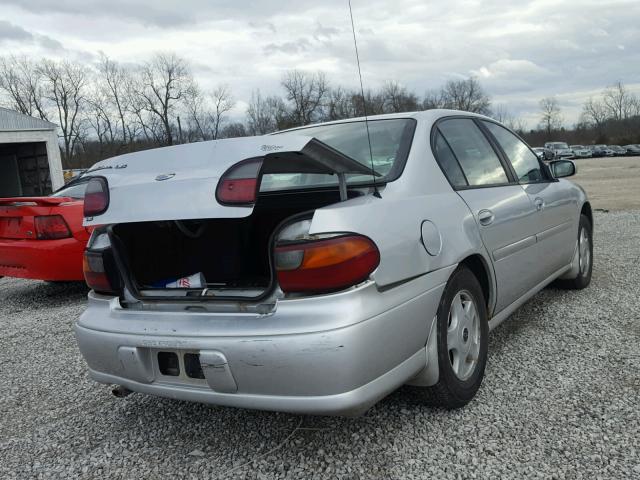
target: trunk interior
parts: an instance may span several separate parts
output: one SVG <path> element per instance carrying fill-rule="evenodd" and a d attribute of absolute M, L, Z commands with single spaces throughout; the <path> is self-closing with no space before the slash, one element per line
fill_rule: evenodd
<path fill-rule="evenodd" d="M 220 297 L 231 297 L 235 296 L 256 297 L 268 290 L 272 283 L 272 274 L 269 261 L 269 244 L 273 232 L 282 221 L 296 214 L 316 209 L 339 201 L 339 192 L 335 189 L 321 191 L 273 192 L 260 194 L 252 214 L 246 218 L 232 219 L 204 219 L 200 220 L 129 223 L 114 225 L 113 232 L 119 241 L 118 252 L 126 263 L 130 278 L 144 296 L 160 295 L 166 297 L 171 290 L 175 296 L 185 296 L 184 290 L 164 288 L 164 284 L 200 272 L 206 280 L 206 287 L 214 290 L 209 295 Z M 358 192 L 349 192 L 351 196 L 357 196 Z"/>

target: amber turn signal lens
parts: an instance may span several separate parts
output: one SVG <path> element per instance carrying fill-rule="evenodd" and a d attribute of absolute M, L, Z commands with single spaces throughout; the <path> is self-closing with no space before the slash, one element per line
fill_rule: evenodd
<path fill-rule="evenodd" d="M 379 264 L 380 256 L 377 247 L 369 238 L 358 235 L 345 235 L 327 239 L 306 241 L 299 243 L 278 246 L 275 251 L 276 263 L 279 285 L 284 292 L 326 292 L 340 290 L 357 284 L 367 279 Z M 291 262 L 295 258 L 301 258 L 300 262 Z"/>

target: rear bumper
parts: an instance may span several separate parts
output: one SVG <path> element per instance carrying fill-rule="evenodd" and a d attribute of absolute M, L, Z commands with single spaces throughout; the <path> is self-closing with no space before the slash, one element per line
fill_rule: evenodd
<path fill-rule="evenodd" d="M 448 274 L 448 268 L 435 275 L 430 274 L 385 292 L 378 291 L 373 283 L 345 292 L 306 299 L 280 301 L 272 314 L 266 315 L 123 311 L 116 300 L 90 294 L 89 306 L 75 326 L 76 340 L 90 368 L 90 376 L 99 382 L 122 385 L 134 391 L 178 399 L 245 408 L 325 415 L 357 415 L 418 374 L 427 364 L 426 342 Z M 158 352 L 173 352 L 180 358 L 180 375 L 172 377 L 161 374 L 158 361 Z M 204 379 L 191 378 L 185 374 L 185 353 L 199 353 Z"/>
<path fill-rule="evenodd" d="M 26 239 L 22 240 L 0 239 L 0 276 L 5 276 L 32 279 L 59 281 L 78 281 L 83 280 L 82 261 L 82 256 L 85 244 L 74 238 L 66 238 L 55 240 L 34 240 Z"/>

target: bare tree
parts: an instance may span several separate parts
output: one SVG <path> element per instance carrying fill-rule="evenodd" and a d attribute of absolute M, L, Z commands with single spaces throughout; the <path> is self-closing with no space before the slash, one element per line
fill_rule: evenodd
<path fill-rule="evenodd" d="M 128 126 L 129 138 L 133 139 L 132 130 L 134 130 L 147 142 L 162 144 L 162 135 L 157 128 L 158 124 L 157 117 L 149 115 L 147 108 L 147 102 L 145 98 L 138 93 L 144 88 L 139 70 L 131 78 L 126 93 L 127 100 L 131 114 L 132 120 Z"/>
<path fill-rule="evenodd" d="M 381 95 L 382 95 L 384 102 L 384 108 L 385 112 L 393 113 L 413 111 L 418 110 L 418 99 L 416 95 L 412 93 L 395 81 L 388 81 L 383 84 Z"/>
<path fill-rule="evenodd" d="M 162 126 L 165 145 L 174 145 L 174 134 L 172 128 L 172 123 L 176 107 L 184 98 L 187 92 L 193 83 L 193 78 L 185 61 L 174 54 L 156 54 L 153 59 L 145 64 L 141 71 L 141 81 L 137 93 L 143 100 L 144 109 L 151 113 Z"/>
<path fill-rule="evenodd" d="M 6 58 L 0 58 L 0 90 L 4 90 L 11 100 L 11 107 L 24 114 L 31 116 L 36 116 L 47 121 L 48 117 L 44 102 L 45 98 L 44 91 L 44 79 L 41 71 L 35 63 L 25 57 L 20 57 L 13 56 Z"/>
<path fill-rule="evenodd" d="M 328 121 L 349 118 L 356 116 L 353 100 L 354 94 L 339 86 L 331 89 L 328 95 L 324 119 Z"/>
<path fill-rule="evenodd" d="M 205 97 L 197 84 L 194 82 L 184 95 L 184 104 L 188 115 L 187 119 L 188 123 L 188 141 L 207 140 L 209 137 L 209 131 L 208 120 L 211 115 L 207 108 Z"/>
<path fill-rule="evenodd" d="M 231 89 L 229 85 L 223 84 L 215 88 L 212 93 L 211 96 L 213 102 L 212 123 L 212 139 L 218 139 L 220 133 L 221 127 L 225 120 L 226 114 L 231 110 L 232 110 L 236 103 L 231 92 Z"/>
<path fill-rule="evenodd" d="M 327 99 L 329 88 L 324 72 L 317 72 L 313 74 L 297 70 L 293 70 L 286 73 L 283 78 L 281 83 L 286 93 L 286 99 L 292 104 L 290 109 L 292 120 L 298 125 L 306 125 L 319 119 L 322 115 L 322 109 Z"/>
<path fill-rule="evenodd" d="M 273 107 L 268 100 L 262 96 L 259 89 L 255 89 L 252 93 L 247 112 L 247 122 L 248 130 L 251 135 L 262 135 L 277 130 L 276 121 L 273 110 Z"/>
<path fill-rule="evenodd" d="M 224 126 L 221 131 L 220 138 L 229 138 L 242 137 L 247 136 L 247 132 L 244 124 L 239 122 L 234 122 Z"/>
<path fill-rule="evenodd" d="M 130 122 L 128 118 L 130 111 L 130 96 L 127 91 L 131 88 L 131 79 L 130 72 L 103 54 L 98 69 L 99 78 L 98 82 L 100 86 L 101 93 L 105 98 L 107 102 L 112 104 L 117 114 L 122 144 L 126 144 L 133 140 L 131 129 L 127 126 Z"/>
<path fill-rule="evenodd" d="M 640 116 L 640 97 L 636 96 L 634 97 L 632 104 L 632 108 L 631 113 L 632 111 L 632 116 Z"/>
<path fill-rule="evenodd" d="M 542 99 L 541 99 L 539 103 L 541 111 L 540 124 L 541 128 L 545 131 L 549 138 L 552 132 L 561 128 L 563 120 L 557 99 L 553 97 L 547 97 Z"/>
<path fill-rule="evenodd" d="M 632 113 L 634 109 L 636 100 L 634 95 L 629 92 L 622 82 L 618 81 L 613 85 L 605 89 L 603 93 L 603 103 L 609 117 L 615 120 L 623 120 L 628 118 Z"/>
<path fill-rule="evenodd" d="M 366 90 L 362 95 L 361 91 L 354 91 L 351 93 L 352 97 L 352 102 L 354 106 L 355 116 L 376 115 L 385 113 L 384 106 L 385 100 L 381 92 L 375 92 L 371 90 Z"/>
<path fill-rule="evenodd" d="M 489 113 L 490 107 L 490 98 L 475 77 L 470 77 L 465 80 L 448 80 L 442 89 L 441 94 L 442 101 L 446 108 L 450 108 L 470 112 L 485 114 Z"/>
<path fill-rule="evenodd" d="M 490 116 L 499 122 L 518 133 L 521 134 L 526 130 L 526 122 L 522 119 L 511 113 L 504 104 L 499 104 L 494 108 L 490 114 Z"/>
<path fill-rule="evenodd" d="M 85 67 L 67 61 L 59 62 L 44 60 L 40 68 L 41 73 L 46 80 L 46 96 L 56 107 L 59 126 L 62 132 L 63 146 L 63 157 L 69 163 L 79 138 L 82 119 L 80 115 L 86 103 L 86 98 L 88 78 L 88 73 Z"/>
<path fill-rule="evenodd" d="M 584 103 L 581 116 L 583 121 L 589 125 L 593 125 L 599 133 L 601 132 L 608 117 L 606 106 L 599 100 L 595 100 L 591 97 Z"/>
<path fill-rule="evenodd" d="M 112 145 L 115 143 L 116 135 L 114 125 L 116 117 L 111 110 L 110 98 L 101 88 L 96 88 L 88 95 L 85 109 L 87 121 L 95 133 L 99 146 L 99 152 L 101 156 L 104 153 L 106 144 Z"/>
<path fill-rule="evenodd" d="M 445 100 L 443 97 L 442 89 L 438 90 L 430 90 L 426 92 L 423 98 L 422 103 L 422 109 L 425 110 L 446 108 Z"/>

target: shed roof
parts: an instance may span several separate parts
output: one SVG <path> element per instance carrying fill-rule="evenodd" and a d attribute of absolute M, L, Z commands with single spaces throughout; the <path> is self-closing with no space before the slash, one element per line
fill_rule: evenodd
<path fill-rule="evenodd" d="M 36 130 L 54 130 L 58 127 L 50 122 L 26 115 L 16 111 L 1 107 L 0 108 L 0 131 Z"/>

